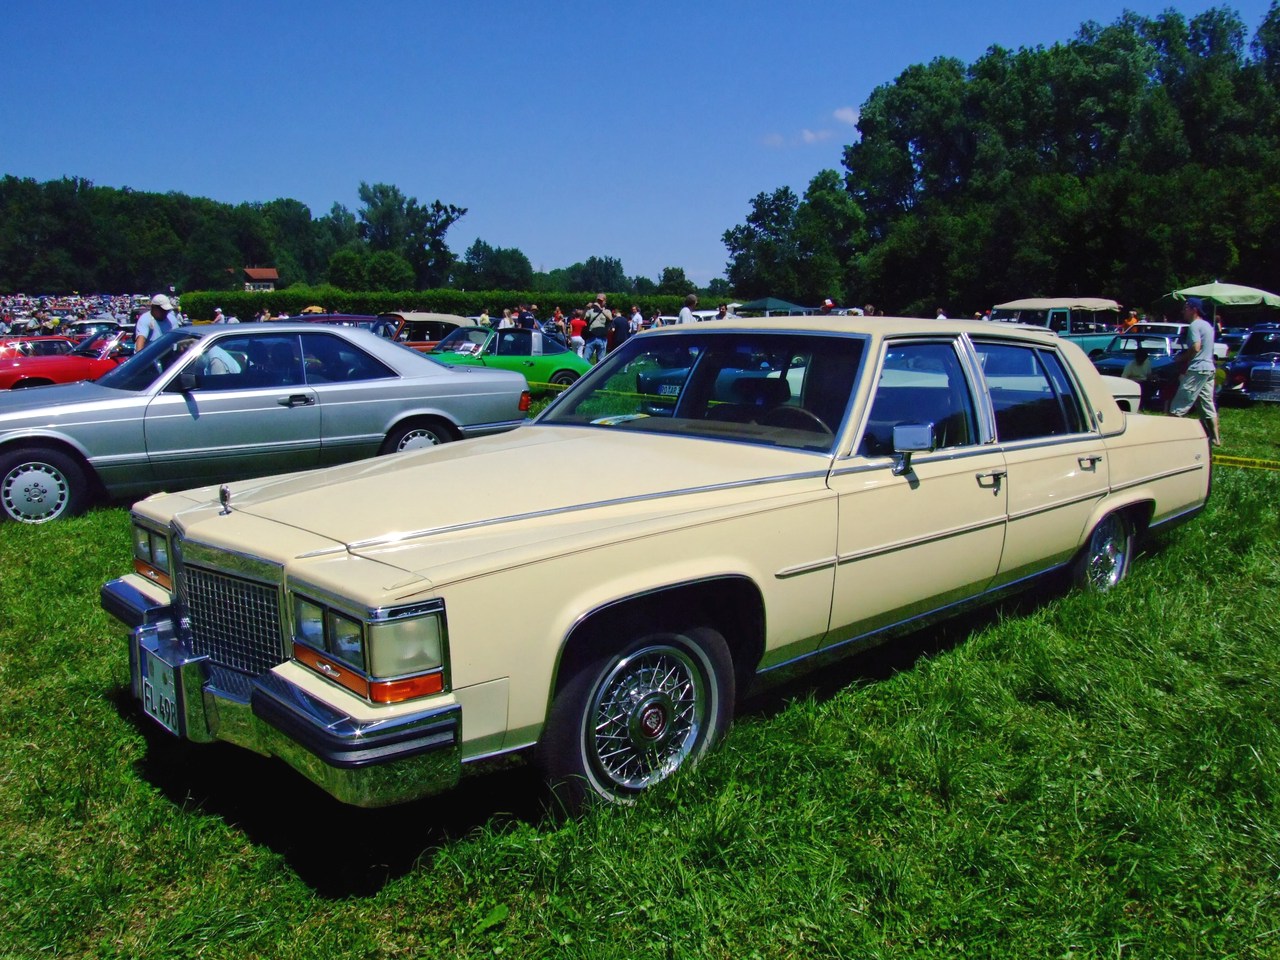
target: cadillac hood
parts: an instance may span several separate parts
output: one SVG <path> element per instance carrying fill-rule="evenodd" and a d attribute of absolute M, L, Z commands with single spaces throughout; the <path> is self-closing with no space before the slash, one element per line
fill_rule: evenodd
<path fill-rule="evenodd" d="M 143 513 L 175 512 L 188 537 L 264 556 L 277 554 L 289 543 L 318 554 L 341 550 L 436 582 L 534 559 L 575 539 L 585 545 L 615 537 L 626 524 L 646 528 L 687 522 L 691 513 L 716 513 L 780 497 L 814 496 L 825 492 L 830 457 L 793 450 L 588 428 L 527 426 L 507 433 L 339 467 L 230 484 L 228 513 L 218 507 L 218 487 L 208 487 L 144 501 Z"/>

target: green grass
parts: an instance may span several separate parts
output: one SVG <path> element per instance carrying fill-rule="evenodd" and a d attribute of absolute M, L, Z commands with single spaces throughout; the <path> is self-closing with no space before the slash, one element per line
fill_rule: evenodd
<path fill-rule="evenodd" d="M 276 762 L 227 747 L 181 745 L 139 718 L 128 700 L 124 631 L 97 606 L 98 586 L 128 567 L 127 512 L 107 509 L 47 529 L 0 525 L 0 904 L 0 957 L 199 958 L 604 957 L 1280 957 L 1280 644 L 1275 602 L 1280 592 L 1280 472 L 1220 466 L 1209 510 L 1145 551 L 1123 587 L 1102 598 L 1060 592 L 1029 597 L 905 640 L 747 705 L 723 746 L 698 768 L 660 786 L 633 809 L 601 809 L 570 823 L 542 814 L 536 777 L 519 764 L 469 778 L 449 795 L 387 811 L 357 811 L 334 803 Z M 1280 408 L 1223 411 L 1224 455 L 1280 461 Z"/>

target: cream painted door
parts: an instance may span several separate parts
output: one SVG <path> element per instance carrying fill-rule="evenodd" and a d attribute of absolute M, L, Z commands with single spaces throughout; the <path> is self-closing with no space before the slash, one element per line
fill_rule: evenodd
<path fill-rule="evenodd" d="M 1055 349 L 979 341 L 973 343 L 992 397 L 997 438 L 1004 452 L 1007 472 L 1009 519 L 1004 552 L 997 581 L 1003 585 L 1068 561 L 1081 542 L 1094 507 L 1109 490 L 1107 448 L 1089 420 L 1087 410 Z"/>
<path fill-rule="evenodd" d="M 1006 492 L 1004 455 L 993 445 L 982 443 L 970 384 L 954 341 L 942 340 L 887 346 L 855 456 L 838 462 L 829 482 L 839 495 L 838 558 L 828 645 L 837 644 L 914 617 L 985 590 L 998 570 L 1005 534 Z M 928 422 L 934 426 L 935 450 L 914 454 L 908 472 L 895 476 L 892 445 L 893 425 Z"/>

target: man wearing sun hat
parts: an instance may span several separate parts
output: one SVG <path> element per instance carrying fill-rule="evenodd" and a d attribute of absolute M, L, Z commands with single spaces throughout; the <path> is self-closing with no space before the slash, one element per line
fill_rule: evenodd
<path fill-rule="evenodd" d="M 135 351 L 141 351 L 148 342 L 177 327 L 178 323 L 173 302 L 165 294 L 156 294 L 150 301 L 148 312 L 139 316 L 135 331 Z"/>
<path fill-rule="evenodd" d="M 607 295 L 601 292 L 594 301 L 585 308 L 584 317 L 587 323 L 585 357 L 590 362 L 595 362 L 603 357 L 607 351 L 606 337 L 612 317 L 607 307 Z"/>

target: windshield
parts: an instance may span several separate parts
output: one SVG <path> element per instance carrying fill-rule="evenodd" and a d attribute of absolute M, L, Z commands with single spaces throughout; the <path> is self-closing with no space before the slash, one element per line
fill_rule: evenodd
<path fill-rule="evenodd" d="M 735 333 L 681 333 L 670 335 L 655 333 L 632 338 L 605 358 L 585 382 L 547 410 L 538 422 L 712 438 L 830 453 L 848 406 L 863 354 L 864 342 L 861 338 L 779 332 Z"/>
<path fill-rule="evenodd" d="M 98 384 L 114 389 L 133 391 L 145 390 L 178 361 L 198 338 L 193 337 L 190 330 L 173 330 L 147 344 L 143 350 L 97 380 Z"/>
<path fill-rule="evenodd" d="M 1240 356 L 1256 356 L 1280 353 L 1280 331 L 1268 332 L 1253 331 L 1244 342 L 1239 351 Z"/>
<path fill-rule="evenodd" d="M 1133 353 L 1140 348 L 1144 349 L 1151 353 L 1166 354 L 1170 352 L 1169 340 L 1165 337 L 1123 335 L 1115 337 L 1107 348 L 1107 353 Z"/>
<path fill-rule="evenodd" d="M 491 331 L 484 327 L 465 327 L 453 330 L 432 349 L 430 353 L 478 353 L 483 346 Z"/>

